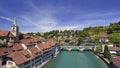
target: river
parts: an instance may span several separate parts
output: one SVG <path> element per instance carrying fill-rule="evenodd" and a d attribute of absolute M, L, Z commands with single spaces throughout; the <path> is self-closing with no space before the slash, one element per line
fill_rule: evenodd
<path fill-rule="evenodd" d="M 93 52 L 87 51 L 82 52 L 76 51 L 61 51 L 56 58 L 54 58 L 50 61 L 44 66 L 41 68 L 107 68 L 107 65 L 101 60 L 95 56 Z"/>

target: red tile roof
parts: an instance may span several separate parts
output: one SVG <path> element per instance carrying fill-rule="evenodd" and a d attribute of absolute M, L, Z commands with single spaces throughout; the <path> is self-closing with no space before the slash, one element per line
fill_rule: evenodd
<path fill-rule="evenodd" d="M 21 42 L 27 46 L 29 46 L 33 44 L 35 44 L 35 40 L 33 39 L 22 39 Z"/>
<path fill-rule="evenodd" d="M 16 43 L 12 46 L 14 47 L 9 47 L 0 49 L 0 56 L 7 55 L 13 52 L 18 50 L 22 50 L 23 48 L 21 44 L 17 43 Z"/>
<path fill-rule="evenodd" d="M 120 47 L 108 47 L 108 50 L 120 50 Z"/>
<path fill-rule="evenodd" d="M 6 31 L 0 30 L 0 36 L 8 36 L 8 35 L 10 31 Z"/>
<path fill-rule="evenodd" d="M 9 36 L 10 37 L 15 37 L 10 31 Z"/>
<path fill-rule="evenodd" d="M 4 54 L 4 53 L 0 48 L 0 56 L 3 56 Z"/>
<path fill-rule="evenodd" d="M 115 65 L 116 64 L 117 67 L 120 68 L 120 59 L 118 58 L 113 58 L 112 61 Z"/>
<path fill-rule="evenodd" d="M 26 39 L 31 38 L 31 36 L 25 35 L 23 35 L 23 38 Z"/>
<path fill-rule="evenodd" d="M 48 42 L 49 45 L 53 47 L 54 46 L 58 43 L 54 42 Z"/>
<path fill-rule="evenodd" d="M 51 42 L 43 44 L 43 43 L 37 45 L 38 47 L 38 48 L 34 46 L 29 48 L 25 50 L 23 48 L 21 44 L 22 43 L 26 45 L 27 46 L 29 46 L 33 44 L 37 44 L 35 43 L 41 40 L 41 38 L 34 37 L 30 37 L 30 38 L 23 39 L 22 38 L 21 43 L 16 43 L 12 46 L 14 47 L 8 48 L 6 48 L 0 49 L 0 56 L 6 55 L 11 58 L 12 58 L 14 62 L 18 65 L 28 61 L 36 57 L 36 56 L 41 55 L 42 50 L 44 51 L 42 52 L 47 51 L 53 47 L 54 45 L 55 47 L 56 42 Z M 13 37 L 11 35 L 8 36 Z"/>
<path fill-rule="evenodd" d="M 0 56 L 7 55 L 13 52 L 14 49 L 12 48 L 3 48 L 1 49 L 0 50 Z"/>
<path fill-rule="evenodd" d="M 100 33 L 100 37 L 104 38 L 102 37 L 108 37 L 107 34 L 108 33 L 102 32 Z"/>
<path fill-rule="evenodd" d="M 41 43 L 41 44 L 36 45 L 40 48 L 38 49 L 41 49 L 43 51 L 47 49 L 50 49 L 51 48 L 50 45 Z"/>
<path fill-rule="evenodd" d="M 15 36 L 9 31 L 0 30 L 0 36 L 4 36 L 13 37 Z"/>
<path fill-rule="evenodd" d="M 23 63 L 27 61 L 27 59 L 21 52 L 17 51 L 18 52 L 14 52 L 7 56 L 10 57 L 11 57 L 16 64 L 18 65 Z"/>
<path fill-rule="evenodd" d="M 25 50 L 19 51 L 23 53 L 23 55 L 29 54 L 28 50 L 27 49 Z"/>
<path fill-rule="evenodd" d="M 31 53 L 30 55 L 30 51 L 29 53 L 27 48 L 26 50 L 19 51 L 22 52 L 22 53 L 24 56 L 29 54 L 30 56 L 31 57 L 26 59 L 29 60 L 30 60 L 34 58 L 34 57 Z"/>
<path fill-rule="evenodd" d="M 18 51 L 16 50 L 22 50 L 23 48 L 21 44 L 19 43 L 15 43 L 13 46 L 14 50 Z"/>
<path fill-rule="evenodd" d="M 116 50 L 115 47 L 108 47 L 108 50 Z"/>
<path fill-rule="evenodd" d="M 26 39 L 32 39 L 30 38 L 40 40 L 45 40 L 43 37 L 35 36 L 23 35 L 23 38 Z"/>
<path fill-rule="evenodd" d="M 34 58 L 33 55 L 32 55 L 26 50 L 21 50 L 23 51 L 18 51 L 10 53 L 7 57 L 8 57 L 12 58 L 14 62 L 18 65 L 26 62 Z"/>
<path fill-rule="evenodd" d="M 37 56 L 41 54 L 41 50 L 40 50 L 36 47 L 30 47 L 32 48 L 28 48 L 34 56 Z"/>

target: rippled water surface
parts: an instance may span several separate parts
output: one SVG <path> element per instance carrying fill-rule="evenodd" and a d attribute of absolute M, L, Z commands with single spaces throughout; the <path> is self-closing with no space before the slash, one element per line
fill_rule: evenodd
<path fill-rule="evenodd" d="M 97 58 L 96 57 L 92 52 L 88 51 L 81 52 L 77 51 L 61 51 L 57 57 L 52 59 L 51 61 L 46 64 L 43 68 L 107 68 L 107 66 L 104 62 Z"/>

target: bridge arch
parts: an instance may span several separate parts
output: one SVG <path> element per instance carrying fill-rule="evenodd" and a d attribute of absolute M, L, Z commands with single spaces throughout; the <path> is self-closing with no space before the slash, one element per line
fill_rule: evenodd
<path fill-rule="evenodd" d="M 72 48 L 71 51 L 79 51 L 81 49 L 77 48 Z"/>
<path fill-rule="evenodd" d="M 90 48 L 82 48 L 81 51 L 92 51 L 94 49 Z"/>
<path fill-rule="evenodd" d="M 93 51 L 94 50 L 94 46 L 61 46 L 62 51 L 63 49 L 67 51 L 70 51 L 73 50 L 71 51 L 76 50 L 82 51 L 86 50 Z"/>
<path fill-rule="evenodd" d="M 69 50 L 65 48 L 61 48 L 62 51 L 67 51 Z"/>

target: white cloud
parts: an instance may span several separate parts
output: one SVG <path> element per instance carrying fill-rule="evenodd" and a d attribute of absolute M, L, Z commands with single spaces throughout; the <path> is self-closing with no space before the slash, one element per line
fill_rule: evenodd
<path fill-rule="evenodd" d="M 119 18 L 107 19 L 89 19 L 81 22 L 84 23 L 84 25 L 83 23 L 84 28 L 92 26 L 92 27 L 95 26 L 107 26 L 111 23 L 117 22 L 120 21 L 120 16 Z"/>
<path fill-rule="evenodd" d="M 31 25 L 35 27 L 30 28 L 28 31 L 29 32 L 39 32 L 37 31 L 42 32 L 47 32 L 53 30 L 70 30 L 79 28 L 81 26 L 75 25 L 68 25 L 64 26 L 60 25 L 59 20 L 55 18 L 53 17 L 55 16 L 53 16 L 56 11 L 57 13 L 57 10 L 53 12 L 51 8 L 46 9 L 48 8 L 41 8 L 43 9 L 39 8 L 32 3 L 29 4 L 31 8 L 31 11 L 26 13 L 25 11 L 24 15 L 21 15 L 22 20 L 25 20 L 23 21 L 22 22 L 23 25 L 27 23 L 27 27 L 28 26 L 30 25 L 31 27 Z M 23 29 L 25 30 L 21 30 L 24 32 L 25 32 L 28 30 Z"/>
<path fill-rule="evenodd" d="M 61 26 L 58 22 L 57 20 L 49 18 L 44 18 L 44 17 L 40 20 L 36 20 L 32 19 L 31 21 L 31 18 L 25 17 L 26 16 L 22 17 L 24 21 L 25 20 L 24 24 L 25 23 L 26 23 L 27 21 L 28 25 L 33 25 L 34 27 L 35 28 L 30 28 L 31 32 L 30 30 L 31 33 L 33 29 L 33 32 L 41 31 L 42 32 L 47 32 L 53 30 L 69 30 L 76 29 L 82 26 L 80 25 L 73 25 Z M 29 30 L 28 29 L 28 31 L 29 31 Z"/>
<path fill-rule="evenodd" d="M 55 29 L 58 30 L 56 29 L 63 30 L 71 30 L 76 29 L 82 27 L 81 25 L 74 25 L 70 26 L 72 25 L 68 25 L 66 26 L 59 26 Z"/>
<path fill-rule="evenodd" d="M 106 11 L 102 10 L 104 11 L 98 11 L 88 12 L 78 13 L 76 19 L 79 20 L 86 19 L 84 20 L 89 19 L 95 19 L 93 20 L 98 19 L 102 19 L 100 18 L 104 19 L 117 18 L 117 16 L 120 16 L 120 12 L 116 10 L 114 11 Z"/>
<path fill-rule="evenodd" d="M 0 18 L 8 21 L 12 22 L 14 21 L 10 18 L 2 16 L 0 16 Z"/>
<path fill-rule="evenodd" d="M 108 19 L 112 16 L 115 15 L 120 14 L 119 12 L 106 12 L 108 11 L 103 12 L 99 11 L 101 12 L 90 12 L 89 14 L 89 12 L 81 14 L 82 13 L 77 13 L 76 17 L 73 20 L 67 21 L 67 23 L 65 22 L 61 24 L 60 25 L 60 20 L 55 18 L 54 14 L 57 13 L 61 12 L 59 11 L 63 11 L 65 10 L 65 6 L 63 9 L 63 7 L 53 8 L 46 6 L 48 7 L 42 7 L 42 8 L 38 6 L 37 6 L 31 2 L 28 4 L 31 10 L 28 12 L 23 12 L 23 14 L 19 17 L 23 18 L 20 20 L 24 20 L 20 22 L 21 24 L 26 26 L 27 27 L 26 29 L 25 28 L 21 28 L 24 29 L 21 31 L 26 32 L 39 32 L 37 31 L 41 32 L 45 32 L 53 30 L 68 30 L 77 29 L 81 29 L 91 26 L 96 26 L 107 25 L 111 22 L 119 21 L 120 19 L 120 18 L 110 19 Z M 103 19 L 105 17 L 109 17 L 105 19 Z M 27 26 L 30 26 L 29 29 L 27 29 L 28 28 Z M 97 18 L 101 18 L 102 19 L 99 19 Z M 67 25 L 68 24 L 69 23 L 68 22 L 71 24 Z M 78 22 L 76 23 L 73 22 Z M 56 10 L 53 10 L 54 9 Z"/>

